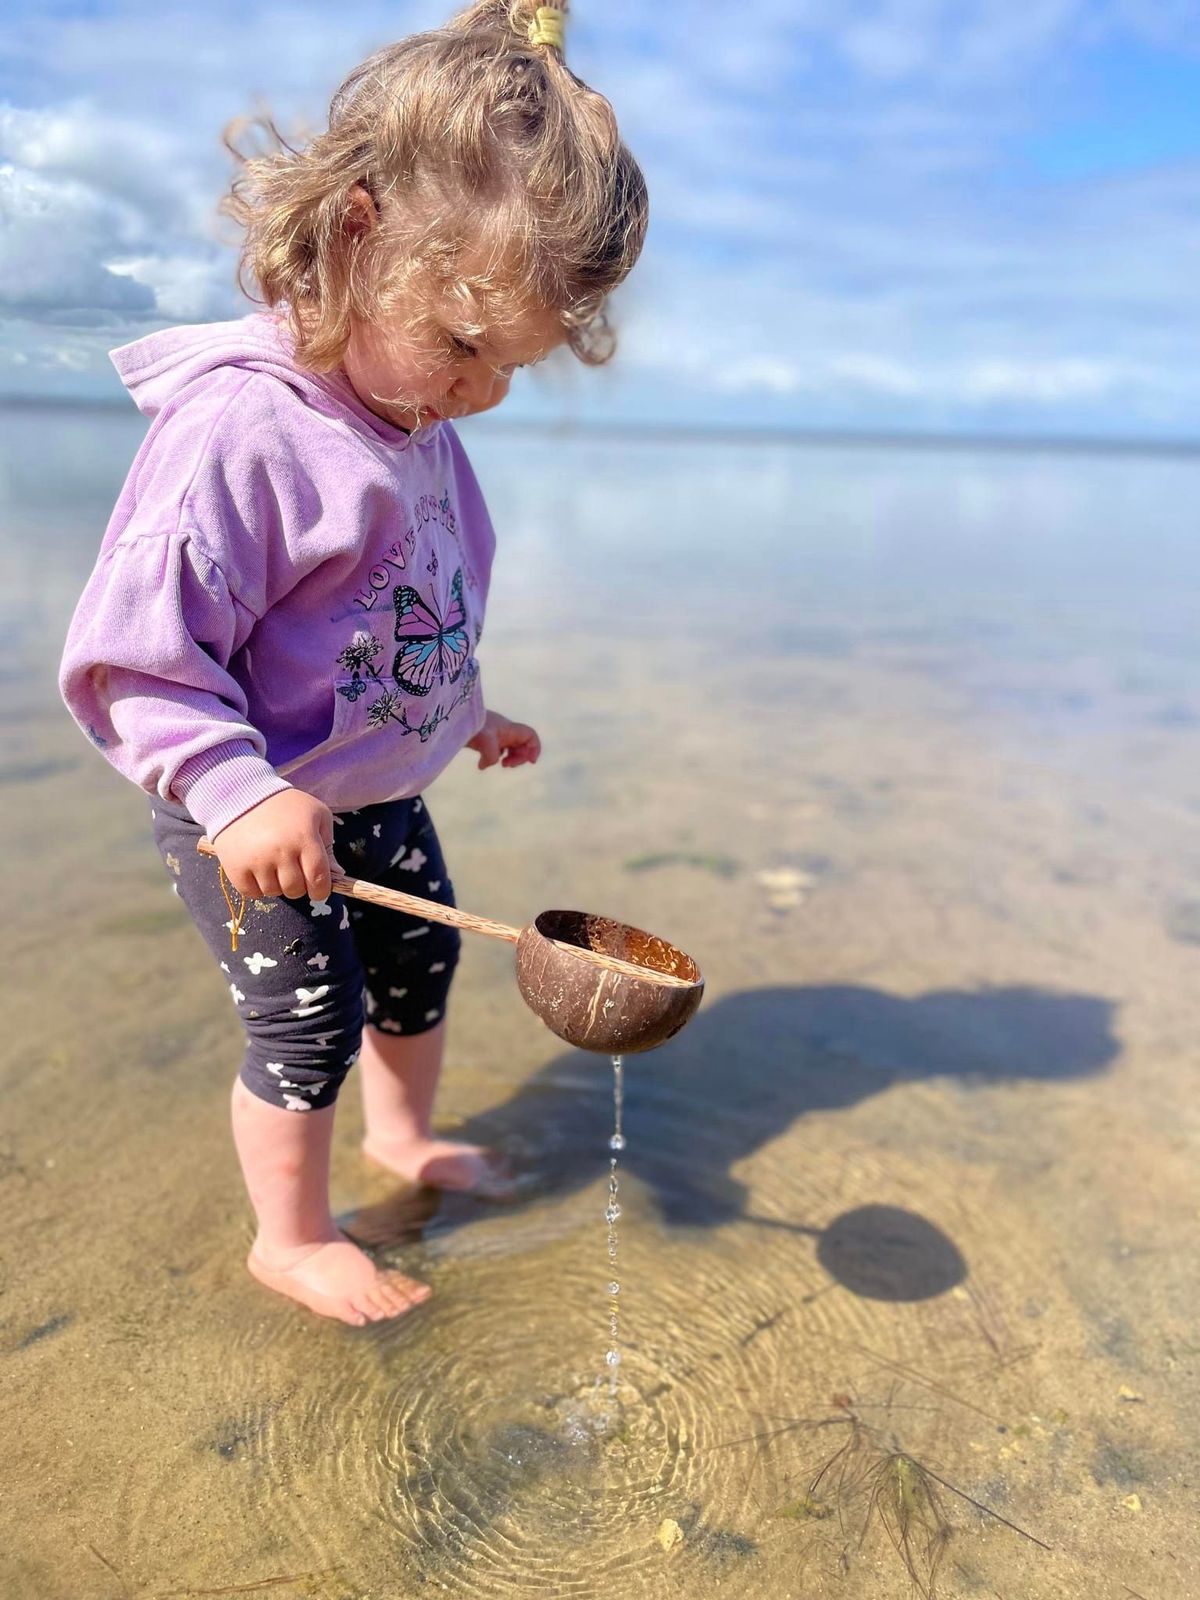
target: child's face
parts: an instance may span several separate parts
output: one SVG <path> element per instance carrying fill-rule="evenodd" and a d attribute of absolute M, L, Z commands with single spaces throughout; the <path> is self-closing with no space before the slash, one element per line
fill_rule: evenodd
<path fill-rule="evenodd" d="M 407 430 L 439 420 L 457 419 L 495 408 L 508 393 L 514 370 L 534 364 L 565 340 L 565 330 L 554 312 L 533 311 L 503 332 L 487 338 L 458 336 L 449 312 L 437 321 L 435 331 L 414 335 L 399 318 L 396 327 L 357 323 L 344 359 L 344 372 L 361 401 L 377 414 Z"/>

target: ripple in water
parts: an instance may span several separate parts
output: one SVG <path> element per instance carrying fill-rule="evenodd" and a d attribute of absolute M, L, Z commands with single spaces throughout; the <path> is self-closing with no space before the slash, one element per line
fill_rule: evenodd
<path fill-rule="evenodd" d="M 895 1429 L 918 1458 L 955 1460 L 955 1440 L 1007 1403 L 974 1379 L 1008 1344 L 1000 1283 L 1011 1266 L 994 1196 L 944 1192 L 913 1162 L 858 1145 L 797 1160 L 798 1139 L 761 1152 L 730 1181 L 698 1126 L 678 1134 L 687 1106 L 647 1081 L 633 1153 L 619 1163 L 622 1196 L 608 1192 L 618 1151 L 606 1150 L 610 1169 L 574 1203 L 561 1193 L 435 1239 L 424 1263 L 405 1251 L 395 1264 L 434 1278 L 436 1294 L 413 1318 L 360 1331 L 273 1321 L 242 1354 L 238 1395 L 260 1397 L 265 1381 L 280 1403 L 257 1408 L 245 1453 L 271 1468 L 246 1478 L 247 1513 L 299 1546 L 312 1569 L 336 1568 L 347 1587 L 381 1595 L 429 1593 L 659 1600 L 668 1589 L 703 1599 L 795 1594 L 795 1564 L 811 1546 L 811 1531 L 782 1513 L 843 1438 L 839 1396 L 850 1393 L 874 1427 Z M 596 1212 L 628 1198 L 637 1183 L 639 1223 L 597 1283 Z M 939 1228 L 909 1224 L 884 1199 L 899 1189 L 960 1246 L 931 1258 Z M 615 1374 L 597 1350 L 597 1290 L 622 1307 L 605 1343 L 622 1357 Z M 686 1202 L 689 1215 L 723 1214 L 740 1204 L 731 1224 L 677 1231 L 663 1222 Z M 904 1382 L 883 1358 L 894 1352 L 938 1386 Z M 446 1246 L 487 1226 L 488 1250 L 450 1254 Z M 684 1542 L 666 1553 L 656 1537 L 666 1518 L 685 1528 Z M 812 1594 L 835 1591 L 819 1587 L 823 1545 L 813 1557 Z M 1024 1282 L 1046 1271 L 1040 1256 L 1020 1273 Z"/>

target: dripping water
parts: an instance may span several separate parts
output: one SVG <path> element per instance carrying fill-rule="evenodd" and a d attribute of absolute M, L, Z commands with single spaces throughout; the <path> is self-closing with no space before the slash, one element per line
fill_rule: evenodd
<path fill-rule="evenodd" d="M 608 1285 L 610 1345 L 606 1355 L 609 1377 L 609 1397 L 615 1401 L 619 1368 L 621 1360 L 619 1314 L 618 1244 L 617 1223 L 620 1215 L 618 1172 L 618 1154 L 626 1147 L 622 1128 L 623 1088 L 623 1057 L 613 1056 L 614 1076 L 614 1131 L 609 1140 L 610 1168 L 607 1204 L 605 1214 L 607 1225 L 607 1243 L 610 1277 Z"/>

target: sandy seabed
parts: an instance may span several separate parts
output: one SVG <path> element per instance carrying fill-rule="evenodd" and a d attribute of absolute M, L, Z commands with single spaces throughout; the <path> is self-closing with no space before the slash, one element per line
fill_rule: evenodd
<path fill-rule="evenodd" d="M 1197 1116 L 1192 1086 L 1200 945 L 1200 686 L 1194 637 L 1163 586 L 1150 631 L 1116 585 L 1064 606 L 1054 572 L 1009 595 L 984 573 L 972 595 L 904 579 L 864 534 L 900 504 L 919 573 L 947 572 L 946 551 L 923 546 L 918 507 L 939 504 L 946 527 L 987 488 L 998 540 L 1017 507 L 1082 523 L 1088 506 L 1132 518 L 1104 473 L 1172 473 L 1172 463 L 917 463 L 845 452 L 729 456 L 722 507 L 749 483 L 762 540 L 719 584 L 693 556 L 675 589 L 661 580 L 688 541 L 727 558 L 729 531 L 696 520 L 712 492 L 691 456 L 650 461 L 598 531 L 576 510 L 580 483 L 606 483 L 594 448 L 582 446 L 570 481 L 527 503 L 484 451 L 512 537 L 482 655 L 491 703 L 540 727 L 547 751 L 538 769 L 480 774 L 462 758 L 428 795 L 464 907 L 519 924 L 547 906 L 585 906 L 661 932 L 699 959 L 709 984 L 701 1013 L 678 1040 L 627 1065 L 620 1249 L 623 1360 L 615 1403 L 608 1399 L 605 1222 L 612 1076 L 606 1060 L 566 1049 L 520 1004 L 506 948 L 468 939 L 454 994 L 442 1122 L 510 1149 L 526 1184 L 512 1208 L 408 1194 L 359 1162 L 360 1107 L 348 1081 L 335 1146 L 335 1205 L 435 1290 L 429 1305 L 398 1323 L 357 1330 L 322 1322 L 263 1292 L 243 1270 L 251 1226 L 227 1129 L 227 1092 L 240 1052 L 234 1011 L 150 843 L 144 799 L 107 770 L 53 703 L 52 659 L 97 535 L 72 519 L 108 485 L 101 450 L 64 510 L 29 497 L 5 560 L 13 600 L 0 764 L 10 906 L 0 1175 L 7 1232 L 0 1269 L 1 1588 L 6 1600 L 85 1600 L 242 1594 L 383 1600 L 414 1596 L 981 1597 L 1181 1600 L 1197 1592 Z M 842 531 L 805 560 L 810 523 L 785 524 L 802 487 Z M 621 529 L 616 576 L 595 551 L 607 528 Z M 593 554 L 572 567 L 561 541 L 578 538 Z"/>

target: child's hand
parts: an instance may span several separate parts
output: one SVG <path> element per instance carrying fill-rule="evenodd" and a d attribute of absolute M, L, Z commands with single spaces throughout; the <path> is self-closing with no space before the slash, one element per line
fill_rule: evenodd
<path fill-rule="evenodd" d="M 510 720 L 496 712 L 487 711 L 483 728 L 465 746 L 480 753 L 479 768 L 484 769 L 496 763 L 503 755 L 502 766 L 507 768 L 536 762 L 541 752 L 540 736 L 530 727 Z"/>
<path fill-rule="evenodd" d="M 283 895 L 293 899 L 306 894 L 316 901 L 326 900 L 331 890 L 332 812 L 322 801 L 294 787 L 267 797 L 220 831 L 212 843 L 219 860 L 234 887 L 244 895 L 265 898 Z"/>

